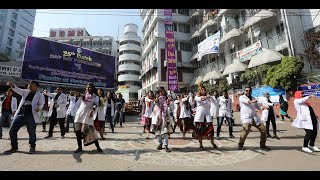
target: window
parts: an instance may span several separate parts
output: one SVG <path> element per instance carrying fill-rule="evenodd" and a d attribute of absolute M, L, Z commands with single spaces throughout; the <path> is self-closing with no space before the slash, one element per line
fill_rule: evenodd
<path fill-rule="evenodd" d="M 13 40 L 12 38 L 8 38 L 7 45 L 8 46 L 12 46 Z"/>
<path fill-rule="evenodd" d="M 284 27 L 282 22 L 281 24 L 276 26 L 276 29 L 277 35 L 285 33 L 284 32 Z"/>
<path fill-rule="evenodd" d="M 179 42 L 175 41 L 175 50 L 178 50 L 178 43 Z"/>
<path fill-rule="evenodd" d="M 9 27 L 16 28 L 16 22 L 12 20 L 11 20 L 10 25 L 11 26 Z"/>
<path fill-rule="evenodd" d="M 9 35 L 12 37 L 14 37 L 15 31 L 11 29 L 9 29 Z"/>
<path fill-rule="evenodd" d="M 173 30 L 176 31 L 177 31 L 177 23 L 173 23 Z"/>
<path fill-rule="evenodd" d="M 172 9 L 172 13 L 176 13 L 176 9 Z"/>
<path fill-rule="evenodd" d="M 190 33 L 190 26 L 187 24 L 179 24 L 179 32 L 188 33 Z"/>
<path fill-rule="evenodd" d="M 6 47 L 5 52 L 6 55 L 10 56 L 12 51 L 12 49 L 8 47 Z"/>
<path fill-rule="evenodd" d="M 189 9 L 178 9 L 178 14 L 180 14 L 184 15 L 189 16 Z"/>
<path fill-rule="evenodd" d="M 192 50 L 192 48 L 191 43 L 180 42 L 180 50 L 182 51 L 186 51 L 191 52 Z"/>
<path fill-rule="evenodd" d="M 15 12 L 12 12 L 12 18 L 16 20 L 17 20 L 18 16 L 19 15 Z"/>

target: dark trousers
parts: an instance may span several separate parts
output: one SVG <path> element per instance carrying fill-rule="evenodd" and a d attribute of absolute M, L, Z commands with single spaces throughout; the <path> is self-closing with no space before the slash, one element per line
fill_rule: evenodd
<path fill-rule="evenodd" d="M 84 138 L 84 134 L 80 131 L 82 130 L 77 130 L 79 131 L 75 131 L 77 139 L 77 143 L 79 148 L 82 148 L 82 139 Z M 99 144 L 98 140 L 97 140 L 95 141 L 94 142 L 94 143 L 97 148 L 100 147 Z"/>
<path fill-rule="evenodd" d="M 1 116 L 0 117 L 0 137 L 2 137 L 2 128 L 5 122 L 6 121 L 10 123 L 8 124 L 11 124 L 11 120 L 12 112 L 8 111 L 3 111 Z"/>
<path fill-rule="evenodd" d="M 266 126 L 268 136 L 269 134 L 269 130 L 270 122 L 271 120 L 273 130 L 273 134 L 276 135 L 276 124 L 274 115 L 272 114 L 273 115 L 268 115 L 268 120 L 266 122 Z"/>
<path fill-rule="evenodd" d="M 123 112 L 121 110 L 119 111 L 116 110 L 114 116 L 114 122 L 112 123 L 114 123 L 113 127 L 115 127 L 116 123 L 120 122 L 120 126 L 122 127 L 123 116 Z"/>
<path fill-rule="evenodd" d="M 56 118 L 57 116 L 56 110 L 53 110 L 50 120 L 49 135 L 50 136 L 52 137 L 55 124 L 58 122 L 59 122 L 61 132 L 61 136 L 64 136 L 65 134 L 65 129 L 64 122 L 65 118 Z"/>
<path fill-rule="evenodd" d="M 69 124 L 72 123 L 73 123 L 73 128 L 74 126 L 74 122 L 75 116 L 67 115 L 66 122 L 65 132 L 69 132 Z"/>
<path fill-rule="evenodd" d="M 308 142 L 310 146 L 314 146 L 317 135 L 317 128 L 313 128 L 316 130 L 313 130 L 305 129 L 306 135 L 305 133 L 304 142 L 303 146 L 305 147 L 308 147 Z"/>
<path fill-rule="evenodd" d="M 110 115 L 112 114 L 107 114 L 106 116 L 106 120 L 109 122 L 111 130 L 112 130 L 113 133 L 114 131 L 114 120 L 112 116 Z"/>
<path fill-rule="evenodd" d="M 217 136 L 218 138 L 221 131 L 221 127 L 223 123 L 223 119 L 226 118 L 227 122 L 228 120 L 229 131 L 229 135 L 231 136 L 233 132 L 232 119 L 230 117 L 218 117 L 217 119 L 218 123 L 217 132 Z"/>

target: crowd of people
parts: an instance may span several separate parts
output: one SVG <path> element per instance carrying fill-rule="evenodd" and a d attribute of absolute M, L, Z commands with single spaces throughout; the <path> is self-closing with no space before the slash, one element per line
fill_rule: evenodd
<path fill-rule="evenodd" d="M 107 92 L 105 97 L 104 89 L 96 88 L 91 82 L 86 86 L 83 93 L 76 91 L 70 91 L 70 94 L 64 94 L 64 88 L 60 86 L 57 87 L 55 93 L 51 93 L 45 90 L 42 93 L 38 91 L 39 85 L 38 81 L 31 81 L 28 85 L 27 89 L 22 89 L 10 82 L 6 83 L 9 87 L 5 97 L 1 98 L 0 134 L 2 139 L 2 126 L 5 120 L 10 121 L 12 116 L 12 121 L 10 126 L 9 133 L 11 144 L 11 148 L 3 153 L 8 154 L 18 151 L 18 139 L 17 134 L 20 128 L 25 125 L 29 134 L 30 154 L 35 153 L 36 143 L 36 124 L 42 123 L 43 132 L 46 132 L 46 125 L 48 121 L 50 122 L 48 134 L 45 138 L 49 138 L 53 137 L 53 130 L 57 123 L 59 123 L 61 136 L 62 140 L 69 129 L 69 124 L 73 122 L 73 128 L 76 136 L 78 147 L 75 151 L 76 154 L 82 151 L 82 145 L 87 146 L 95 143 L 98 152 L 104 152 L 100 146 L 97 134 L 100 134 L 101 140 L 105 140 L 104 136 L 105 132 L 106 120 L 110 124 L 111 132 L 114 133 L 114 128 L 118 122 L 121 128 L 124 122 L 124 114 L 125 102 L 120 93 L 116 95 L 111 92 Z M 154 134 L 159 143 L 157 150 L 165 149 L 166 152 L 171 152 L 169 145 L 170 134 L 175 133 L 177 126 L 182 133 L 182 139 L 186 139 L 187 132 L 192 132 L 192 137 L 198 139 L 200 150 L 204 149 L 202 142 L 204 138 L 209 140 L 214 149 L 219 149 L 214 140 L 215 134 L 213 123 L 216 119 L 217 124 L 216 133 L 216 138 L 220 140 L 221 128 L 224 121 L 229 128 L 229 138 L 236 138 L 233 134 L 233 127 L 234 123 L 232 107 L 233 100 L 229 96 L 227 91 L 219 92 L 208 92 L 204 86 L 199 85 L 197 94 L 185 93 L 177 95 L 168 94 L 164 87 L 160 87 L 156 92 L 150 91 L 140 99 L 141 109 L 141 123 L 144 128 L 143 132 L 146 133 L 146 139 L 150 139 L 150 134 Z M 240 120 L 243 128 L 240 134 L 238 145 L 238 150 L 243 150 L 246 139 L 253 125 L 260 131 L 260 148 L 266 150 L 271 150 L 266 144 L 267 138 L 281 139 L 276 134 L 276 125 L 275 121 L 276 117 L 273 107 L 279 104 L 271 102 L 269 93 L 265 92 L 265 97 L 258 100 L 252 97 L 252 91 L 251 87 L 246 87 L 243 94 L 239 97 L 240 107 Z M 305 152 L 311 153 L 315 151 L 320 151 L 315 145 L 315 141 L 317 134 L 317 129 L 320 128 L 318 118 L 315 114 L 311 105 L 307 100 L 316 96 L 304 96 L 302 91 L 297 91 L 295 95 L 294 105 L 297 113 L 297 118 L 293 121 L 292 126 L 305 129 L 306 133 L 302 149 Z M 290 118 L 287 114 L 287 102 L 280 96 L 280 102 L 281 114 Z M 12 96 L 13 92 L 19 94 L 22 98 L 18 106 L 17 99 Z M 269 133 L 269 128 L 271 122 L 273 130 L 273 137 Z M 260 118 L 255 109 L 263 111 Z"/>

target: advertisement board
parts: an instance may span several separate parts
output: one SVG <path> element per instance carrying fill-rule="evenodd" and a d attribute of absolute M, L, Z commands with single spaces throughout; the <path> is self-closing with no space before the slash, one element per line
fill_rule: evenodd
<path fill-rule="evenodd" d="M 279 103 L 279 95 L 282 95 L 285 100 L 287 100 L 286 97 L 286 93 L 285 89 L 281 88 L 273 88 L 270 86 L 265 86 L 257 88 L 252 88 L 252 97 L 256 98 L 259 102 L 259 98 L 264 97 L 264 93 L 269 92 L 270 96 L 270 98 L 271 102 L 275 103 Z"/>
<path fill-rule="evenodd" d="M 198 45 L 198 61 L 200 61 L 202 57 L 203 56 L 207 54 L 215 53 L 219 53 L 220 34 L 220 31 L 219 31 L 213 35 L 210 36 L 204 40 L 200 43 Z"/>

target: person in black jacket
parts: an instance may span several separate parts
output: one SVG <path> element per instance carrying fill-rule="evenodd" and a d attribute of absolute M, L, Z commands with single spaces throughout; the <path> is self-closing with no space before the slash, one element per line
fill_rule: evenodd
<path fill-rule="evenodd" d="M 280 110 L 280 114 L 282 118 L 282 121 L 284 121 L 284 116 L 290 119 L 291 123 L 293 120 L 294 119 L 290 117 L 287 112 L 288 108 L 288 104 L 287 101 L 285 101 L 282 95 L 279 95 Z"/>

